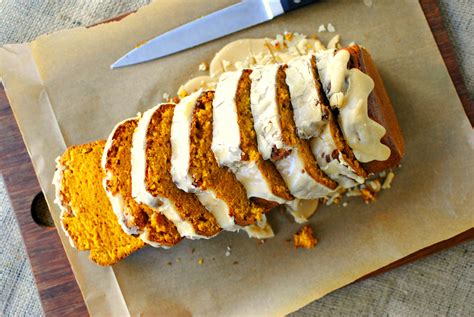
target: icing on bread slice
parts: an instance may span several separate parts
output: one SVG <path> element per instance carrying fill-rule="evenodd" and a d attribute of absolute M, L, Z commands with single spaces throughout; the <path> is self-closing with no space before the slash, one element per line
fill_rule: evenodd
<path fill-rule="evenodd" d="M 312 152 L 321 170 L 341 187 L 345 188 L 349 188 L 364 182 L 367 175 L 354 156 L 351 149 L 347 145 L 331 110 L 327 99 L 323 91 L 319 78 L 319 73 L 316 67 L 316 59 L 314 55 L 307 55 L 292 60 L 288 63 L 288 67 L 285 69 L 286 75 L 286 80 L 291 98 L 291 104 L 293 108 L 294 118 L 299 137 L 310 140 Z"/>
<path fill-rule="evenodd" d="M 393 109 L 384 86 L 368 52 L 359 46 L 354 45 L 347 48 L 336 50 L 327 50 L 316 54 L 318 71 L 321 77 L 321 82 L 339 126 L 346 142 L 353 152 L 356 159 L 363 164 L 364 169 L 369 173 L 375 173 L 397 165 L 404 153 L 403 138 Z"/>
<path fill-rule="evenodd" d="M 248 69 L 243 71 L 227 72 L 220 76 L 213 102 L 213 127 L 212 150 L 220 166 L 225 166 L 231 169 L 238 179 L 244 186 L 248 196 L 277 204 L 282 204 L 293 199 L 283 179 L 273 163 L 269 160 L 264 160 L 258 149 L 256 134 L 253 124 L 253 119 L 250 106 L 250 90 L 251 86 L 250 75 L 252 71 Z"/>
<path fill-rule="evenodd" d="M 311 151 L 309 141 L 298 138 L 288 86 L 286 84 L 285 66 L 275 64 L 254 68 L 250 77 L 252 81 L 251 92 L 251 108 L 254 121 L 254 127 L 257 134 L 258 148 L 264 159 L 271 159 L 284 179 L 292 195 L 301 199 L 317 199 L 325 196 L 336 188 L 337 184 L 323 173 L 319 167 Z"/>
<path fill-rule="evenodd" d="M 138 202 L 132 197 L 132 177 L 131 173 L 132 157 L 131 153 L 133 134 L 138 124 L 139 118 L 131 118 L 123 121 L 116 125 L 109 137 L 106 143 L 102 159 L 102 167 L 106 172 L 106 176 L 103 183 L 113 209 L 123 230 L 129 234 L 138 235 L 146 243 L 155 247 L 170 247 L 178 243 L 182 239 L 176 227 L 173 223 L 157 210 L 146 205 Z"/>
<path fill-rule="evenodd" d="M 230 170 L 224 167 L 220 167 L 211 149 L 213 130 L 213 105 L 214 91 L 199 91 L 182 99 L 176 107 L 173 119 L 172 132 L 172 141 L 173 153 L 171 158 L 173 179 L 179 188 L 189 192 L 195 192 L 203 203 L 215 214 L 222 228 L 231 231 L 239 230 L 243 226 L 251 225 L 263 219 L 263 214 L 270 208 L 254 203 L 248 199 L 245 188 Z"/>
<path fill-rule="evenodd" d="M 133 137 L 132 160 L 132 194 L 140 202 L 156 209 L 174 223 L 181 236 L 192 239 L 209 238 L 219 233 L 221 228 L 213 214 L 205 208 L 193 193 L 188 193 L 178 188 L 172 180 L 171 165 L 172 146 L 171 141 L 171 126 L 176 104 L 160 104 L 144 113 L 138 124 Z"/>

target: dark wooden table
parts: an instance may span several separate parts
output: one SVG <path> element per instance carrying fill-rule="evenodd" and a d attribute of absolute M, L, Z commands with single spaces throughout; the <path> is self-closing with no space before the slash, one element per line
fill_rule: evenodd
<path fill-rule="evenodd" d="M 31 205 L 34 198 L 41 191 L 33 167 L 7 99 L 3 88 L 0 84 L 0 172 L 4 178 L 26 247 L 38 288 L 44 311 L 49 316 L 82 316 L 87 315 L 87 310 L 56 230 L 54 227 L 41 226 L 34 222 L 31 213 Z M 463 105 L 472 125 L 474 121 L 474 105 L 470 99 L 461 75 L 454 51 L 443 23 L 438 6 L 434 0 L 420 0 L 422 7 Z M 474 238 L 474 228 L 452 238 L 421 250 L 389 265 L 365 276 L 362 279 L 379 274 L 468 240 Z M 112 20 L 121 20 L 122 16 Z"/>

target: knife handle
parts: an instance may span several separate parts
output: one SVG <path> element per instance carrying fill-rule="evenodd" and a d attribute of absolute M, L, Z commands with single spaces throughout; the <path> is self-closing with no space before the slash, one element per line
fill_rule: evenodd
<path fill-rule="evenodd" d="M 285 13 L 302 7 L 306 5 L 311 4 L 317 2 L 317 0 L 280 0 L 280 2 L 282 6 Z"/>

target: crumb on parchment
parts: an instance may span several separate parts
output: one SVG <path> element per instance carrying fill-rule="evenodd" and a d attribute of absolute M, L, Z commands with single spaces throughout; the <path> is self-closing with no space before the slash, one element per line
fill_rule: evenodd
<path fill-rule="evenodd" d="M 201 62 L 198 67 L 199 71 L 206 71 L 208 69 L 208 65 L 204 62 Z"/>
<path fill-rule="evenodd" d="M 381 189 L 381 184 L 379 180 L 380 179 L 375 179 L 367 182 L 367 187 L 371 189 L 370 190 L 376 193 L 380 191 Z"/>
<path fill-rule="evenodd" d="M 327 205 L 335 204 L 339 204 L 342 200 L 346 200 L 347 198 L 351 197 L 360 196 L 366 204 L 376 201 L 378 194 L 383 191 L 391 188 L 392 182 L 395 176 L 395 172 L 392 170 L 387 170 L 375 175 L 370 176 L 364 183 L 348 189 L 344 189 L 337 196 L 337 193 L 330 197 L 321 198 L 321 202 Z M 342 204 L 343 207 L 347 207 L 348 203 L 345 201 Z"/>
<path fill-rule="evenodd" d="M 383 189 L 387 189 L 391 188 L 391 184 L 395 176 L 396 175 L 392 172 L 389 172 L 384 180 L 382 185 L 381 188 Z"/>
<path fill-rule="evenodd" d="M 332 33 L 336 31 L 335 27 L 330 23 L 328 23 L 327 28 L 328 32 L 331 32 Z"/>
<path fill-rule="evenodd" d="M 314 236 L 313 230 L 309 224 L 303 226 L 300 230 L 293 235 L 293 241 L 295 248 L 303 248 L 307 249 L 314 248 L 316 245 L 318 241 L 317 240 Z"/>
<path fill-rule="evenodd" d="M 365 203 L 367 204 L 376 200 L 375 192 L 374 192 L 367 188 L 366 188 L 359 190 L 361 191 L 361 195 Z"/>

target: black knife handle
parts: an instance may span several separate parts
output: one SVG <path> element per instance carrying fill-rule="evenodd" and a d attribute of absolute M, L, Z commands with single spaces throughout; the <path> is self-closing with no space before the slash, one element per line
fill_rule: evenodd
<path fill-rule="evenodd" d="M 317 0 L 280 0 L 280 2 L 282 6 L 285 13 L 302 7 L 306 5 L 311 4 L 317 2 Z"/>

